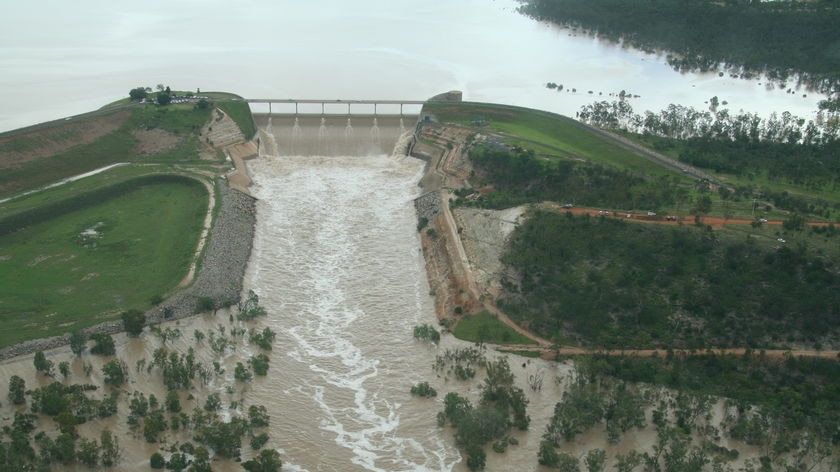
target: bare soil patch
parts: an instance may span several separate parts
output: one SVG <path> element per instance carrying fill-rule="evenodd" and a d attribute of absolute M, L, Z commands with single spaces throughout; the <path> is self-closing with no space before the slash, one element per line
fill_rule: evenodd
<path fill-rule="evenodd" d="M 156 154 L 171 150 L 178 146 L 184 139 L 166 130 L 158 129 L 152 129 L 148 130 L 142 129 L 132 131 L 132 135 L 136 141 L 135 149 L 137 154 L 142 155 Z"/>

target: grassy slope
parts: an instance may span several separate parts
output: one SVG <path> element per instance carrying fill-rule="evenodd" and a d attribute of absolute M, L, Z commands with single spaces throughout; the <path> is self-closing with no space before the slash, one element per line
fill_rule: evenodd
<path fill-rule="evenodd" d="M 495 344 L 536 344 L 534 341 L 522 335 L 498 320 L 498 318 L 488 312 L 484 311 L 479 313 L 465 317 L 458 323 L 455 329 L 454 334 L 457 338 L 473 342 L 487 342 Z"/>
<path fill-rule="evenodd" d="M 484 120 L 486 126 L 492 131 L 509 135 L 509 142 L 527 149 L 532 149 L 541 154 L 558 158 L 586 159 L 592 162 L 647 175 L 666 175 L 684 178 L 681 174 L 673 172 L 655 164 L 644 158 L 606 141 L 594 134 L 587 131 L 570 119 L 559 115 L 516 107 L 474 103 L 455 103 L 427 103 L 422 112 L 435 115 L 438 121 L 463 125 L 471 125 L 478 120 Z"/>
<path fill-rule="evenodd" d="M 133 308 L 144 310 L 149 307 L 152 296 L 162 295 L 176 285 L 185 274 L 191 261 L 207 206 L 206 190 L 198 181 L 186 181 L 179 183 L 151 184 L 141 186 L 126 194 L 0 237 L 0 316 L 4 320 L 0 335 L 0 346 L 28 339 L 58 334 L 114 317 L 121 311 Z"/>
<path fill-rule="evenodd" d="M 80 208 L 64 209 L 50 219 L 0 237 L 0 315 L 5 323 L 0 333 L 0 345 L 57 334 L 115 317 L 123 310 L 148 308 L 152 297 L 164 295 L 182 280 L 192 259 L 208 201 L 206 191 L 201 183 L 193 179 L 150 184 L 149 175 L 178 175 L 205 179 L 204 175 L 217 173 L 224 163 L 199 159 L 199 131 L 210 117 L 210 110 L 200 110 L 189 104 L 164 106 L 138 105 L 119 108 L 122 117 L 128 109 L 129 116 L 117 129 L 91 142 L 70 146 L 56 154 L 44 151 L 53 148 L 56 141 L 68 137 L 67 122 L 59 121 L 11 133 L 12 139 L 6 145 L 40 154 L 39 158 L 0 174 L 0 197 L 19 196 L 0 204 L 0 220 L 45 208 L 58 202 L 77 201 L 79 196 L 130 183 L 139 177 L 145 184 L 129 192 Z M 175 147 L 156 154 L 137 154 L 134 131 L 158 129 L 181 138 Z M 97 175 L 26 195 L 20 193 L 118 162 L 130 163 Z M 115 109 L 109 108 L 75 119 L 72 123 L 111 119 Z M 101 238 L 87 239 L 80 235 L 92 227 L 103 233 Z M 232 99 L 226 95 L 213 96 L 217 100 Z"/>

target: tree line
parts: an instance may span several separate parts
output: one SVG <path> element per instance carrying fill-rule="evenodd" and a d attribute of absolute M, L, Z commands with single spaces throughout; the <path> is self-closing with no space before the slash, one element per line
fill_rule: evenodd
<path fill-rule="evenodd" d="M 710 0 L 689 1 L 675 0 L 638 1 L 632 0 L 529 0 L 519 9 L 525 14 L 562 25 L 581 28 L 595 35 L 651 52 L 663 50 L 669 51 L 668 62 L 674 68 L 681 71 L 710 71 L 727 70 L 732 74 L 748 78 L 763 73 L 784 87 L 794 78 L 812 88 L 825 92 L 836 92 L 840 78 L 840 57 L 837 53 L 837 26 L 840 22 L 840 12 L 835 1 L 826 0 L 809 2 L 791 1 L 766 2 L 747 0 L 729 0 L 722 2 Z"/>
<path fill-rule="evenodd" d="M 751 236 L 744 239 L 718 235 L 707 227 L 642 225 L 611 218 L 582 216 L 533 209 L 512 235 L 502 261 L 517 275 L 504 280 L 506 291 L 499 303 L 518 323 L 549 339 L 573 338 L 584 344 L 609 348 L 673 347 L 698 348 L 708 345 L 754 347 L 780 345 L 790 342 L 814 344 L 827 339 L 837 339 L 840 327 L 840 269 L 832 258 L 802 246 L 761 243 Z"/>
<path fill-rule="evenodd" d="M 510 149 L 486 146 L 477 146 L 470 149 L 469 156 L 474 168 L 474 186 L 493 185 L 493 192 L 481 195 L 469 189 L 457 192 L 456 204 L 489 208 L 505 208 L 521 204 L 549 200 L 597 207 L 628 208 L 655 208 L 688 202 L 689 194 L 686 188 L 680 186 L 678 179 L 665 177 L 652 181 L 647 180 L 626 170 L 618 170 L 601 165 L 563 160 L 546 160 L 537 156 L 533 152 L 517 148 Z"/>
<path fill-rule="evenodd" d="M 820 113 L 816 120 L 807 122 L 786 112 L 763 118 L 751 113 L 730 114 L 729 110 L 700 111 L 693 108 L 673 104 L 658 113 L 647 111 L 642 115 L 634 113 L 632 107 L 625 102 L 612 102 L 600 101 L 583 107 L 578 115 L 581 120 L 595 126 L 633 134 L 650 143 L 655 149 L 677 155 L 680 162 L 719 173 L 730 174 L 750 180 L 765 178 L 771 181 L 798 185 L 809 189 L 835 191 L 840 188 L 840 161 L 836 157 L 840 152 L 840 117 L 835 113 Z M 788 195 L 772 195 L 777 192 L 762 188 L 762 193 L 782 209 L 820 214 L 833 205 L 823 201 Z M 736 191 L 750 198 L 756 191 L 752 188 L 743 188 Z"/>

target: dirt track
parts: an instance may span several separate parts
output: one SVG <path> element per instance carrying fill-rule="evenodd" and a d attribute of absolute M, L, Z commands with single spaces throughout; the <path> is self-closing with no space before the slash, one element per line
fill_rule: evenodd
<path fill-rule="evenodd" d="M 578 215 L 587 214 L 593 216 L 604 216 L 612 218 L 622 219 L 633 222 L 641 222 L 668 225 L 695 224 L 695 215 L 672 215 L 664 216 L 660 215 L 650 216 L 645 213 L 638 213 L 597 209 L 593 208 L 580 207 L 564 208 L 559 204 L 552 202 L 543 202 L 541 207 L 558 211 L 563 211 Z M 701 216 L 700 223 L 704 225 L 708 225 L 716 229 L 720 229 L 727 225 L 751 225 L 756 220 L 748 219 L 742 219 L 726 218 L 707 216 Z M 764 225 L 777 226 L 781 226 L 784 222 L 780 220 L 770 220 L 761 223 Z M 839 223 L 817 222 L 806 222 L 805 224 L 809 226 L 826 226 Z M 669 217 L 676 218 L 668 220 Z"/>

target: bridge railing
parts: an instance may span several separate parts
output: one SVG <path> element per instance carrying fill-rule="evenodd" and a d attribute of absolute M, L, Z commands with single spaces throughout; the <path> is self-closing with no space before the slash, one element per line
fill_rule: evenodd
<path fill-rule="evenodd" d="M 334 100 L 312 99 L 246 99 L 245 101 L 251 105 L 252 111 L 257 114 L 264 113 L 259 110 L 254 110 L 255 105 L 268 105 L 267 114 L 294 114 L 349 115 L 356 114 L 387 115 L 419 115 L 425 101 L 411 100 L 344 100 L 338 99 Z"/>

